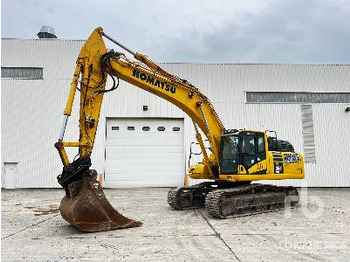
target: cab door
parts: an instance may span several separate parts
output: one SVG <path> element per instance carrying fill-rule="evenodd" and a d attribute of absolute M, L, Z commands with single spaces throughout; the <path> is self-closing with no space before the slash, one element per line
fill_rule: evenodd
<path fill-rule="evenodd" d="M 229 135 L 225 136 L 222 136 L 221 141 L 220 164 L 221 174 L 237 174 L 238 172 L 239 160 L 239 136 L 237 135 Z"/>
<path fill-rule="evenodd" d="M 239 174 L 261 174 L 266 173 L 266 153 L 265 144 L 264 133 L 260 132 L 242 132 L 240 135 L 240 157 Z"/>

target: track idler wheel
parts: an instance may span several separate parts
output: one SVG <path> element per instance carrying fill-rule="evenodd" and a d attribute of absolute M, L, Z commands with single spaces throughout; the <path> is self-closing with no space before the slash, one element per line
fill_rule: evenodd
<path fill-rule="evenodd" d="M 127 228 L 138 227 L 142 225 L 142 223 L 128 218 L 122 215 L 109 203 L 104 194 L 100 184 L 97 180 L 97 172 L 94 170 L 88 170 L 83 174 L 82 179 L 72 182 L 66 187 L 66 196 L 61 201 L 59 209 L 62 217 L 73 226 L 84 232 L 91 232 L 106 231 L 116 229 L 123 229 Z"/>

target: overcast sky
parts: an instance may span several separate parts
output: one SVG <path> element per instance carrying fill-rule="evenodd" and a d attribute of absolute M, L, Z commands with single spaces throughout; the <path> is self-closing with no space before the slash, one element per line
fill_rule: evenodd
<path fill-rule="evenodd" d="M 350 0 L 344 0 L 230 0 L 143 0 L 20 0 L 2 0 L 1 21 L 2 37 L 35 38 L 42 25 L 53 26 L 59 39 L 86 39 L 95 27 L 102 26 L 105 32 L 132 49 L 146 54 L 154 60 L 160 62 L 215 62 L 248 63 L 262 62 L 271 63 L 350 63 Z"/>

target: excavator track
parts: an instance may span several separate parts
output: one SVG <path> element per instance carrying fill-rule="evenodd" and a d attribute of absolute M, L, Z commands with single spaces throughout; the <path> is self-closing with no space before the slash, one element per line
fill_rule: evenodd
<path fill-rule="evenodd" d="M 270 185 L 258 184 L 249 184 L 221 181 L 219 182 L 205 182 L 189 187 L 183 187 L 171 189 L 168 193 L 168 204 L 173 208 L 179 210 L 199 208 L 205 207 L 209 214 L 217 218 L 224 218 L 246 216 L 273 211 L 294 206 L 299 202 L 299 195 L 297 189 L 293 187 L 282 187 Z"/>
<path fill-rule="evenodd" d="M 208 193 L 212 190 L 210 185 L 213 183 L 208 182 L 204 182 L 188 187 L 181 187 L 170 189 L 167 200 L 168 204 L 173 208 L 179 210 L 189 209 L 200 208 L 205 206 L 205 198 Z"/>
<path fill-rule="evenodd" d="M 208 194 L 205 201 L 205 208 L 211 216 L 218 218 L 224 218 L 246 216 L 268 212 L 293 207 L 299 202 L 299 195 L 297 189 L 293 187 L 281 187 L 269 185 L 257 184 L 253 184 L 249 186 L 233 188 L 213 191 Z"/>
<path fill-rule="evenodd" d="M 247 182 L 241 182 L 219 181 L 212 181 L 208 182 L 203 182 L 192 186 L 186 187 L 181 187 L 170 189 L 168 193 L 167 201 L 170 206 L 175 209 L 179 210 L 199 208 L 205 207 L 205 199 L 208 194 L 214 190 L 231 188 L 240 186 L 248 184 Z"/>

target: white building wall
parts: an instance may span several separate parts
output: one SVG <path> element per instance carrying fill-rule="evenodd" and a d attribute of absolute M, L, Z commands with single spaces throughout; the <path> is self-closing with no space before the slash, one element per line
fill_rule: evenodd
<path fill-rule="evenodd" d="M 2 57 L 1 66 L 28 67 L 44 67 L 43 80 L 23 80 L 1 79 L 1 107 L 2 121 L 1 130 L 2 164 L 7 161 L 18 161 L 18 175 L 16 179 L 16 187 L 20 188 L 33 187 L 59 187 L 56 178 L 61 171 L 62 166 L 56 150 L 53 145 L 57 140 L 63 111 L 76 59 L 84 41 L 43 40 L 35 39 L 30 40 L 16 39 L 3 39 L 1 47 Z M 78 128 L 67 130 L 67 139 L 78 138 Z M 72 117 L 70 125 L 78 122 L 76 117 Z M 2 178 L 4 169 L 2 165 Z"/>
<path fill-rule="evenodd" d="M 44 66 L 44 80 L 12 80 L 2 79 L 2 161 L 19 161 L 17 184 L 17 188 L 34 187 L 58 187 L 56 177 L 61 171 L 61 164 L 57 153 L 53 145 L 57 138 L 74 64 L 83 41 L 45 40 L 20 40 L 4 39 L 2 43 L 2 66 Z M 227 128 L 244 128 L 277 131 L 279 138 L 289 140 L 298 152 L 303 150 L 300 104 L 247 104 L 245 96 L 246 91 L 289 91 L 350 92 L 350 65 L 290 65 L 268 64 L 201 64 L 171 63 L 162 65 L 168 71 L 188 80 L 203 91 L 211 100 Z M 327 187 L 350 186 L 350 175 L 348 169 L 350 141 L 350 113 L 345 113 L 345 108 L 350 104 L 313 104 L 313 112 L 316 146 L 317 164 L 306 164 L 306 180 L 308 186 Z M 182 111 L 164 100 L 122 81 L 118 90 L 105 95 L 94 152 L 92 156 L 93 167 L 103 174 L 104 168 L 105 134 L 106 117 L 155 117 L 184 118 L 185 130 L 185 154 L 184 165 L 186 165 L 190 142 L 195 140 L 192 122 Z M 77 139 L 77 113 L 70 120 L 65 137 L 67 141 Z M 306 183 L 296 180 L 287 180 L 278 184 L 299 185 Z M 148 105 L 149 111 L 142 111 L 142 105 Z M 72 157 L 77 152 L 70 152 Z"/>

